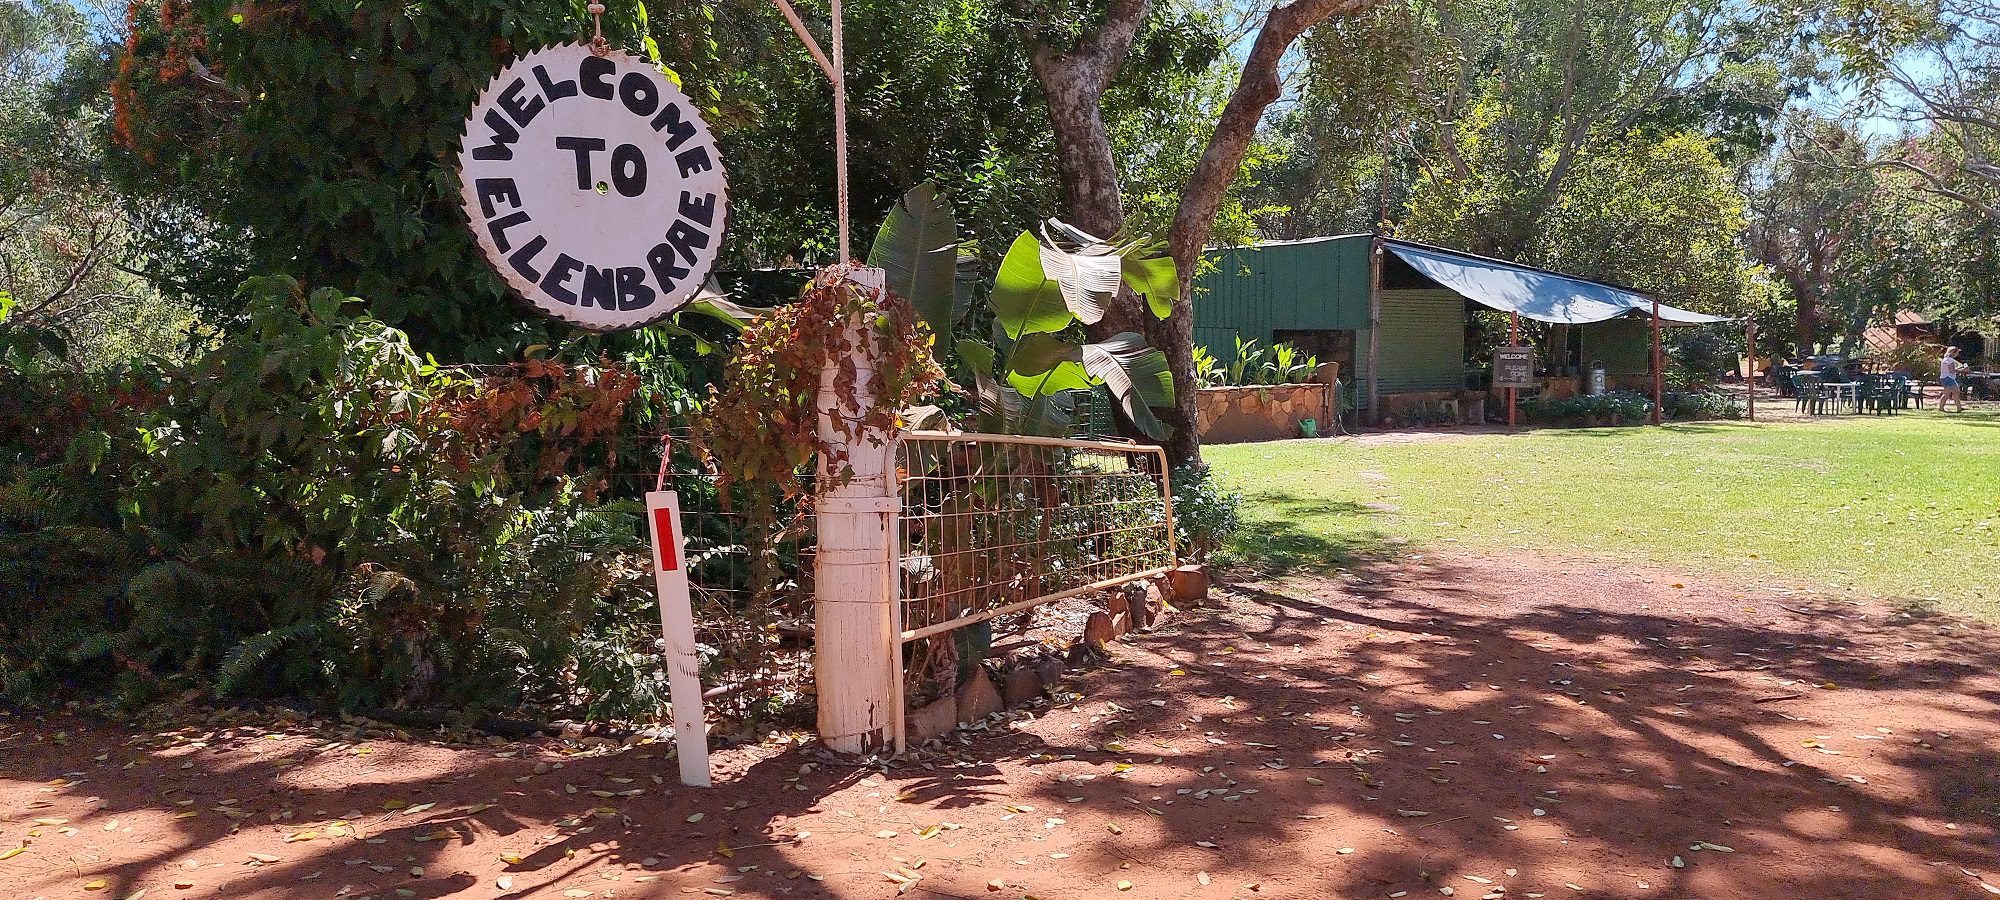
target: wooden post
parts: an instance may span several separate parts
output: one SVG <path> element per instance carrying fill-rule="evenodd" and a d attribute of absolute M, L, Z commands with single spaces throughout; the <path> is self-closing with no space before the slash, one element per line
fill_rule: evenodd
<path fill-rule="evenodd" d="M 899 506 L 894 475 L 895 435 L 880 431 L 863 432 L 851 440 L 833 425 L 835 415 L 850 423 L 859 421 L 874 401 L 875 373 L 874 342 L 867 323 L 848 322 L 849 339 L 857 354 L 853 404 L 844 402 L 835 391 L 836 367 L 830 364 L 822 373 L 819 399 L 821 439 L 844 453 L 847 479 L 835 485 L 842 471 L 824 456 L 819 463 L 820 488 L 817 503 L 815 676 L 820 739 L 835 752 L 861 754 L 899 749 L 903 712 L 900 642 L 896 614 L 896 542 L 893 537 Z M 851 269 L 853 283 L 863 290 L 881 292 L 886 281 L 882 269 Z"/>
<path fill-rule="evenodd" d="M 1746 350 L 1749 361 L 1746 376 L 1746 388 L 1747 414 L 1748 421 L 1755 422 L 1755 405 L 1757 358 L 1755 351 L 1756 325 L 1754 318 L 1746 318 Z"/>
<path fill-rule="evenodd" d="M 688 786 L 709 787 L 711 780 L 695 633 L 677 491 L 650 491 L 646 497 L 664 645 L 664 662 L 668 673 L 675 742 L 682 782 Z"/>
<path fill-rule="evenodd" d="M 1653 397 L 1652 424 L 1657 425 L 1662 424 L 1663 374 L 1661 344 L 1661 324 L 1659 312 L 1659 301 L 1656 296 L 1652 301 L 1652 347 Z"/>
<path fill-rule="evenodd" d="M 1511 386 L 1506 389 L 1508 412 L 1508 425 L 1510 434 L 1516 430 L 1517 424 L 1517 388 Z M 1518 311 L 1510 311 L 1509 347 L 1519 347 L 1518 327 L 1519 319 Z"/>

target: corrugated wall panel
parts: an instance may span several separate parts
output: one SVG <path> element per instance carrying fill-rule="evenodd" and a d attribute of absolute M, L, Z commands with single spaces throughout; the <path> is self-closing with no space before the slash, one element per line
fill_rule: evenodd
<path fill-rule="evenodd" d="M 1395 290 L 1383 292 L 1379 346 L 1381 371 L 1378 376 L 1378 390 L 1383 394 L 1419 391 L 1457 390 L 1464 387 L 1465 365 L 1465 299 L 1445 290 Z"/>
<path fill-rule="evenodd" d="M 1214 251 L 1210 255 L 1216 267 L 1197 281 L 1194 302 L 1196 335 L 1230 336 L 1223 328 L 1268 346 L 1275 330 L 1355 330 L 1368 328 L 1371 236 L 1358 235 L 1303 243 L 1274 244 Z M 1233 359 L 1233 339 L 1221 345 L 1206 344 L 1219 360 Z"/>
<path fill-rule="evenodd" d="M 1641 375 L 1650 373 L 1651 324 L 1648 319 L 1620 318 L 1580 326 L 1582 337 L 1581 363 L 1586 370 L 1601 361 L 1610 375 Z"/>

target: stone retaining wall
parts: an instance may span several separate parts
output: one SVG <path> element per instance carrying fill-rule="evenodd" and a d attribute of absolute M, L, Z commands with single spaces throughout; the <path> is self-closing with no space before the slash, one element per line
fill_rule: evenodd
<path fill-rule="evenodd" d="M 1325 383 L 1261 386 L 1222 387 L 1202 389 L 1197 394 L 1197 421 L 1203 443 L 1232 443 L 1274 440 L 1300 436 L 1299 422 L 1308 418 L 1316 420 L 1321 434 L 1332 433 L 1328 387 Z"/>

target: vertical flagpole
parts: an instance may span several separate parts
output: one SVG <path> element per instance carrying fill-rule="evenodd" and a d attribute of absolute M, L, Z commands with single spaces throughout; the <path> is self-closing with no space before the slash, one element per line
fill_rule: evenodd
<path fill-rule="evenodd" d="M 1661 344 L 1661 324 L 1659 310 L 1659 301 L 1656 296 L 1652 301 L 1652 347 L 1653 397 L 1652 424 L 1657 425 L 1662 423 L 1663 375 Z"/>

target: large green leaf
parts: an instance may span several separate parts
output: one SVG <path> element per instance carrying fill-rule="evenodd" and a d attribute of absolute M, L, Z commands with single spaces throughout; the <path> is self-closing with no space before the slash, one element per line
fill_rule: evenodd
<path fill-rule="evenodd" d="M 1006 381 L 1028 397 L 1044 396 L 1065 390 L 1090 389 L 1096 382 L 1081 365 L 1082 346 L 1051 334 L 1038 333 L 1028 335 L 1018 343 L 1007 360 Z"/>
<path fill-rule="evenodd" d="M 1122 278 L 1125 285 L 1135 292 L 1145 297 L 1149 308 L 1156 318 L 1165 319 L 1170 315 L 1181 291 L 1176 264 L 1160 244 L 1134 244 L 1121 254 Z"/>
<path fill-rule="evenodd" d="M 1084 324 L 1094 324 L 1102 319 L 1108 306 L 1116 299 L 1121 283 L 1121 259 L 1114 247 L 1073 229 L 1067 229 L 1066 234 L 1090 239 L 1070 250 L 1051 236 L 1039 249 L 1044 276 L 1056 283 L 1069 310 Z"/>
<path fill-rule="evenodd" d="M 1046 332 L 1025 336 L 1014 348 L 1007 360 L 1008 368 L 1014 372 L 1028 376 L 1037 376 L 1048 372 L 1065 360 L 1080 361 L 1082 346 Z"/>
<path fill-rule="evenodd" d="M 989 433 L 1057 436 L 1067 433 L 1072 417 L 1072 404 L 1067 395 L 1051 394 L 1029 397 L 1011 385 L 993 378 L 994 352 L 990 346 L 967 338 L 957 344 L 959 357 L 973 378 L 970 390 L 974 397 L 978 431 Z"/>
<path fill-rule="evenodd" d="M 1175 401 L 1171 373 L 1165 356 L 1161 351 L 1146 346 L 1141 336 L 1133 332 L 1123 332 L 1106 341 L 1082 346 L 1081 363 L 1090 375 L 1101 381 L 1118 401 L 1127 416 L 1142 432 L 1156 440 L 1165 440 L 1172 430 L 1157 418 L 1149 407 L 1170 405 Z"/>
<path fill-rule="evenodd" d="M 910 190 L 890 211 L 873 243 L 868 258 L 869 265 L 884 270 L 888 289 L 896 295 L 907 299 L 935 334 L 948 334 L 956 320 L 957 226 L 949 206 L 938 197 L 934 186 L 926 182 Z"/>
<path fill-rule="evenodd" d="M 1063 391 L 1088 390 L 1098 382 L 1093 378 L 1079 361 L 1063 360 L 1043 372 L 1031 375 L 1017 370 L 1010 371 L 1007 376 L 1007 382 L 1024 395 L 1030 397 L 1049 396 Z"/>
<path fill-rule="evenodd" d="M 726 324 L 739 333 L 746 331 L 749 325 L 762 316 L 771 312 L 771 308 L 749 307 L 735 303 L 711 279 L 682 310 L 682 314 L 691 313 L 708 317 Z"/>
<path fill-rule="evenodd" d="M 1060 288 L 1046 276 L 1042 263 L 1042 246 L 1033 234 L 1024 232 L 1014 242 L 1003 259 L 996 277 L 991 295 L 991 302 L 997 319 L 1009 338 L 1017 340 L 1026 334 L 1061 332 L 1077 319 L 1065 302 Z"/>
<path fill-rule="evenodd" d="M 968 372 L 975 378 L 981 377 L 992 378 L 995 364 L 995 352 L 992 347 L 971 338 L 958 340 L 956 347 L 958 356 Z"/>

